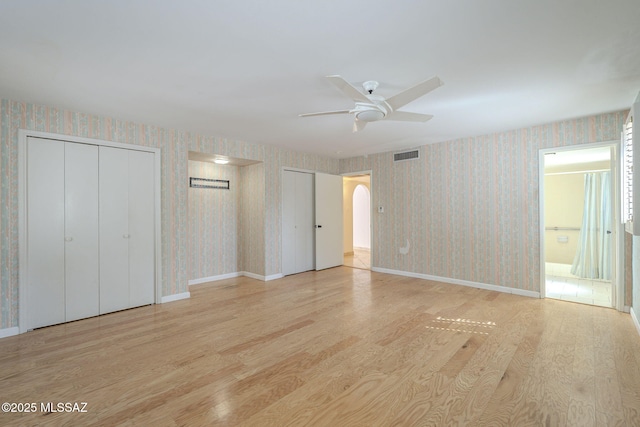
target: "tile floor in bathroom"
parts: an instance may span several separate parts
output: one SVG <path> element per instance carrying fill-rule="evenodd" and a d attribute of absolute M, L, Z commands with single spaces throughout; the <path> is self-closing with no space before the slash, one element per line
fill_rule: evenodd
<path fill-rule="evenodd" d="M 590 279 L 583 279 L 570 274 L 570 265 L 550 263 L 546 263 L 546 297 L 574 302 L 607 307 L 612 307 L 612 286 L 610 281 Z"/>

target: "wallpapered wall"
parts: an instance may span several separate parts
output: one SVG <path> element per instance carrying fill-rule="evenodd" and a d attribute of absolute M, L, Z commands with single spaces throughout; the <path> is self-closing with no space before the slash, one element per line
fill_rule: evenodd
<path fill-rule="evenodd" d="M 239 260 L 237 269 L 230 272 L 243 271 L 265 276 L 265 182 L 264 163 L 240 167 L 239 208 L 240 214 L 239 241 Z M 266 258 L 273 254 L 267 253 Z M 279 266 L 277 272 L 281 272 Z"/>
<path fill-rule="evenodd" d="M 188 173 L 189 177 L 226 180 L 230 181 L 230 190 L 219 189 L 193 188 L 188 188 L 188 280 L 235 272 L 238 272 L 238 257 L 239 243 L 238 239 L 239 217 L 238 201 L 240 192 L 239 167 L 228 165 L 222 166 L 207 162 L 188 161 Z"/>
<path fill-rule="evenodd" d="M 384 206 L 383 214 L 373 213 L 373 266 L 539 292 L 539 256 L 538 149 L 604 141 L 618 140 L 626 112 L 617 112 L 475 137 L 422 146 L 420 160 L 394 163 L 390 153 L 340 160 L 340 173 L 372 170 L 372 206 Z M 411 246 L 407 255 L 400 254 L 399 248 L 407 245 Z"/>
<path fill-rule="evenodd" d="M 211 137 L 21 102 L 2 100 L 0 106 L 0 329 L 17 326 L 18 300 L 18 235 L 17 172 L 18 128 L 93 138 L 160 148 L 162 155 L 162 226 L 163 296 L 186 291 L 188 276 L 188 150 L 263 161 L 239 173 L 240 187 L 249 190 L 240 194 L 237 205 L 240 216 L 249 216 L 240 228 L 236 237 L 239 247 L 251 249 L 237 253 L 239 269 L 267 276 L 281 272 L 281 180 L 282 166 L 332 173 L 372 170 L 372 204 L 385 207 L 385 213 L 373 215 L 373 266 L 535 291 L 539 291 L 538 149 L 618 139 L 625 113 L 619 112 L 554 123 L 517 130 L 423 146 L 420 160 L 393 164 L 391 153 L 341 160 L 256 144 Z M 409 252 L 404 256 L 398 249 L 409 243 Z M 625 304 L 631 305 L 631 290 L 629 286 Z"/>
<path fill-rule="evenodd" d="M 162 162 L 161 180 L 162 190 L 162 243 L 163 280 L 162 287 L 164 296 L 185 292 L 187 288 L 188 207 L 188 150 L 263 161 L 264 175 L 260 177 L 264 190 L 258 197 L 264 205 L 264 221 L 256 229 L 264 228 L 263 236 L 258 236 L 265 246 L 261 253 L 258 248 L 247 263 L 265 271 L 252 271 L 257 274 L 272 275 L 280 272 L 281 167 L 286 166 L 337 174 L 339 165 L 337 160 L 316 155 L 300 153 L 280 148 L 162 128 L 46 106 L 3 99 L 0 104 L 0 290 L 0 329 L 17 326 L 18 304 L 18 129 L 25 129 L 99 139 L 161 148 Z"/>

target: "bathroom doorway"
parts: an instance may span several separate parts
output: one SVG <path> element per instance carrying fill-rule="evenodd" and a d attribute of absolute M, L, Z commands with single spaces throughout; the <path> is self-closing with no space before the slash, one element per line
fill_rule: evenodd
<path fill-rule="evenodd" d="M 616 298 L 618 291 L 616 284 L 617 240 L 618 230 L 617 187 L 617 176 L 615 164 L 615 143 L 584 148 L 568 147 L 542 151 L 541 162 L 541 219 L 542 229 L 541 234 L 542 272 L 544 280 L 542 287 L 544 297 L 604 307 L 616 307 Z"/>

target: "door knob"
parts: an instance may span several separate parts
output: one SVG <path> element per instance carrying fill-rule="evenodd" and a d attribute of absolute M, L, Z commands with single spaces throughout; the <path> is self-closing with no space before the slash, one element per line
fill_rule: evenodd
<path fill-rule="evenodd" d="M 322 225 L 315 225 L 315 228 L 322 228 Z"/>
<path fill-rule="evenodd" d="M 127 239 L 131 236 L 129 234 L 123 234 L 123 238 Z"/>
<path fill-rule="evenodd" d="M 67 237 L 64 239 L 66 242 L 70 242 L 73 241 L 73 238 L 71 237 Z"/>

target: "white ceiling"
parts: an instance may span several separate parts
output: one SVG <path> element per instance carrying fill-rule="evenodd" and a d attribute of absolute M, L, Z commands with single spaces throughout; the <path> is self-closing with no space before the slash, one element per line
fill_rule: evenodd
<path fill-rule="evenodd" d="M 640 88 L 640 0 L 501 0 L 414 1 L 342 0 L 303 1 L 285 0 L 106 0 L 5 0 L 0 3 L 0 97 L 38 103 L 204 134 L 284 147 L 339 158 L 407 148 L 450 139 L 524 127 L 564 119 L 629 108 Z M 300 113 L 352 108 L 353 104 L 323 77 L 337 73 L 357 86 L 368 79 L 381 82 L 376 94 L 387 97 L 437 74 L 446 84 L 401 109 L 436 116 L 427 123 L 378 122 L 353 135 L 351 115 L 299 118 Z"/>

